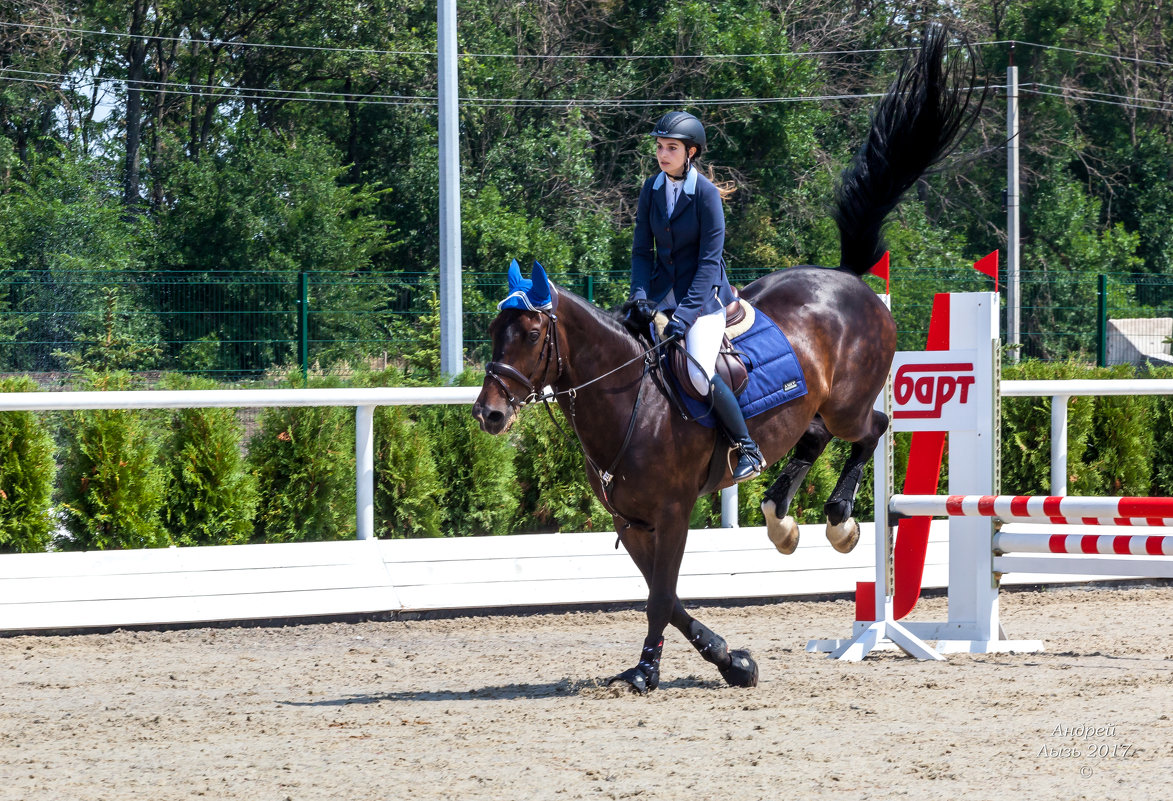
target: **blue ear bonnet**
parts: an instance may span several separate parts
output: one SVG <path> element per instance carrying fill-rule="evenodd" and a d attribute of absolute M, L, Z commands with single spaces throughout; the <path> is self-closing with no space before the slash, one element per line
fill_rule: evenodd
<path fill-rule="evenodd" d="M 553 307 L 552 292 L 546 272 L 540 263 L 534 261 L 530 279 L 523 278 L 517 260 L 513 259 L 508 270 L 508 296 L 498 304 L 497 309 L 502 310 L 511 308 L 529 311 L 550 311 Z"/>

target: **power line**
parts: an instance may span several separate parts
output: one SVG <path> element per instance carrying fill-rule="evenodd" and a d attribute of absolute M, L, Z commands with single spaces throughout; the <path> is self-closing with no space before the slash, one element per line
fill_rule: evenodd
<path fill-rule="evenodd" d="M 437 96 L 414 96 L 345 93 L 308 90 L 290 90 L 128 80 L 114 77 L 95 77 L 0 68 L 0 81 L 46 84 L 50 80 L 94 87 L 110 82 L 131 86 L 142 92 L 237 99 L 356 103 L 366 102 L 376 105 L 435 105 Z M 559 99 L 536 99 L 465 96 L 458 99 L 461 105 L 518 108 L 633 107 L 746 105 L 861 100 L 881 97 L 883 93 L 861 93 L 794 96 L 690 99 L 674 98 L 616 99 L 573 98 Z M 13 77 L 10 73 L 35 77 Z M 995 90 L 1005 86 L 990 86 Z"/>
<path fill-rule="evenodd" d="M 1173 101 L 1141 98 L 1129 95 L 1123 95 L 1075 87 L 1053 85 L 1035 82 L 1027 85 L 1041 87 L 1064 93 L 1076 93 L 1082 95 L 1095 95 L 1108 98 L 1130 101 L 1151 103 L 1161 105 L 1168 105 L 1173 106 Z"/>
<path fill-rule="evenodd" d="M 1008 40 L 1008 43 L 1047 50 L 1051 50 L 1111 59 L 1121 61 L 1167 67 L 1173 66 L 1173 62 L 1120 55 L 1075 49 L 1053 45 L 1046 45 L 1016 40 Z M 1003 42 L 996 43 L 1001 45 Z"/>
<path fill-rule="evenodd" d="M 790 52 L 769 52 L 722 54 L 543 54 L 509 53 L 460 53 L 461 58 L 492 58 L 534 60 L 730 60 L 758 58 L 833 57 L 911 51 L 916 47 L 896 47 Z M 215 38 L 205 39 L 129 33 L 1 21 L 0 27 L 36 30 L 79 35 L 104 36 L 202 45 L 397 56 L 438 56 L 437 51 L 401 51 L 372 48 L 334 47 L 256 42 Z M 1013 45 L 1164 67 L 1173 67 L 1173 62 L 1085 50 L 1013 39 L 972 42 L 974 47 Z"/>
<path fill-rule="evenodd" d="M 773 52 L 718 54 L 539 54 L 513 53 L 459 53 L 460 58 L 490 58 L 536 60 L 730 60 L 757 58 L 798 58 L 822 56 L 840 56 L 912 51 L 916 47 L 898 47 L 792 52 Z M 202 39 L 187 37 L 173 37 L 148 34 L 132 34 L 116 31 L 104 31 L 0 21 L 0 27 L 43 30 L 52 32 L 121 38 L 136 38 L 145 40 L 221 46 L 245 47 L 400 56 L 438 56 L 437 51 L 399 51 L 368 48 L 348 48 L 251 42 L 242 40 Z M 1006 40 L 972 43 L 975 47 L 1011 43 Z M 953 47 L 964 47 L 960 44 Z"/>
<path fill-rule="evenodd" d="M 1024 93 L 1101 104 L 1143 110 L 1166 111 L 1173 111 L 1173 103 L 1145 98 L 1135 98 L 1133 102 L 1122 102 L 1091 97 L 1073 97 L 1064 93 L 1025 88 L 1020 87 L 1020 91 Z"/>
<path fill-rule="evenodd" d="M 7 73 L 67 81 L 78 80 L 88 80 L 94 83 L 103 82 L 119 83 L 146 91 L 148 87 L 162 87 L 162 91 L 171 91 L 170 87 L 185 90 L 206 90 L 210 92 L 219 92 L 242 91 L 260 93 L 279 93 L 287 95 L 316 95 L 346 99 L 405 100 L 435 102 L 437 98 L 433 96 L 415 96 L 336 92 L 312 90 L 274 89 L 255 87 L 234 87 L 222 85 L 143 80 L 133 80 L 114 77 L 73 75 L 60 73 L 41 72 L 0 67 L 0 77 Z"/>
<path fill-rule="evenodd" d="M 436 56 L 435 51 L 397 51 L 362 48 L 350 48 L 264 43 L 218 39 L 199 39 L 188 37 L 173 37 L 148 34 L 132 34 L 114 31 L 101 31 L 75 28 L 0 21 L 0 27 L 28 29 L 71 34 L 139 39 L 151 41 L 171 42 L 217 46 L 249 47 L 303 51 L 312 51 L 403 56 Z"/>

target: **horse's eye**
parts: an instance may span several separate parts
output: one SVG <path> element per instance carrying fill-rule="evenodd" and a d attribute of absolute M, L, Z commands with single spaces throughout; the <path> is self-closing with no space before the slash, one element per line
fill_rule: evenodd
<path fill-rule="evenodd" d="M 538 341 L 540 334 L 540 330 L 534 330 L 530 332 L 528 336 L 531 343 L 535 343 Z"/>

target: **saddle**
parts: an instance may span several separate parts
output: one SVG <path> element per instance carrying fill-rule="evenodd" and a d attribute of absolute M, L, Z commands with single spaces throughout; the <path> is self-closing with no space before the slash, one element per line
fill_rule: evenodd
<path fill-rule="evenodd" d="M 738 297 L 726 307 L 727 324 L 716 364 L 716 371 L 737 396 L 743 393 L 748 383 L 748 371 L 741 354 L 731 345 L 731 340 L 750 329 L 754 322 L 755 311 L 749 303 Z M 677 341 L 671 345 L 667 358 L 669 367 L 683 393 L 697 401 L 706 402 L 708 397 L 697 392 L 688 372 L 689 359 L 683 343 Z M 664 327 L 669 319 L 662 313 L 658 313 L 655 319 L 655 326 L 658 337 L 662 337 Z"/>

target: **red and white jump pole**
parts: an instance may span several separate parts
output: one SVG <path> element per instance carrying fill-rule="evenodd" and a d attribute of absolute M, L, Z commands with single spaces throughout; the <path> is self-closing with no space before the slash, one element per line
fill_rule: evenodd
<path fill-rule="evenodd" d="M 1173 526 L 1173 498 L 1147 497 L 1103 497 L 968 495 L 933 496 L 896 494 L 890 498 L 889 508 L 893 513 L 904 516 L 963 517 L 977 516 L 997 518 L 1006 521 L 1048 521 L 1055 524 L 1106 525 L 1111 526 Z"/>

